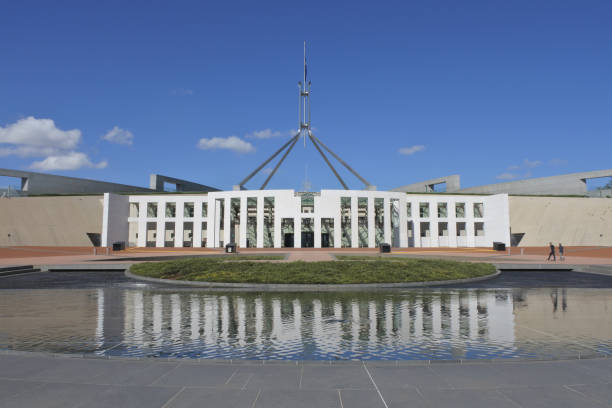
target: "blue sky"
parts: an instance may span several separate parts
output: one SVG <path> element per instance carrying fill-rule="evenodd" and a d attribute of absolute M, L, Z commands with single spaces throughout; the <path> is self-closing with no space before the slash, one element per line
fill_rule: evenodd
<path fill-rule="evenodd" d="M 0 32 L 0 166 L 147 186 L 150 173 L 157 173 L 229 189 L 277 149 L 297 126 L 297 82 L 302 76 L 302 43 L 308 41 L 308 70 L 312 84 L 312 122 L 316 135 L 380 190 L 451 174 L 461 174 L 463 187 L 530 177 L 612 168 L 612 3 L 608 1 L 488 1 L 274 2 L 231 1 L 221 2 L 112 2 L 41 2 L 19 1 L 3 3 Z M 311 144 L 298 144 L 268 187 L 302 189 L 306 178 L 313 190 L 341 187 Z M 363 187 L 357 179 L 344 171 L 340 172 L 352 189 Z M 262 173 L 246 186 L 257 189 L 265 178 Z"/>

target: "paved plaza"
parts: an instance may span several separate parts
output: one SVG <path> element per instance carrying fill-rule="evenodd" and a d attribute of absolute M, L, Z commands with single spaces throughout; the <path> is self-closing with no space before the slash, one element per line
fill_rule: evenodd
<path fill-rule="evenodd" d="M 219 361 L 99 359 L 45 355 L 8 353 L 0 355 L 0 406 L 5 408 L 20 407 L 191 407 L 239 408 L 332 407 L 344 408 L 439 407 L 612 407 L 612 358 L 587 360 L 447 363 L 409 362 L 342 362 L 338 363 L 254 361 L 224 362 Z"/>

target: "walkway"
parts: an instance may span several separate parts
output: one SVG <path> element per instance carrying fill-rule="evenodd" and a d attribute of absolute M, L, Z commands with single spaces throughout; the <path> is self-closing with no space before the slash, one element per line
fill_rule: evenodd
<path fill-rule="evenodd" d="M 612 359 L 574 360 L 547 362 L 498 362 L 460 363 L 394 362 L 348 362 L 342 363 L 308 362 L 303 363 L 289 362 L 227 361 L 170 361 L 114 359 L 110 360 L 9 353 L 0 355 L 0 406 L 5 407 L 165 407 L 265 408 L 308 407 L 369 408 L 416 407 L 492 407 L 501 408 L 534 407 L 612 407 Z"/>

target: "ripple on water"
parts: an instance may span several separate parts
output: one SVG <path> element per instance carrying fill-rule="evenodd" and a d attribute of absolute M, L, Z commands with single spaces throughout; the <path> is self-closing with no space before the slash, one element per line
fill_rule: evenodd
<path fill-rule="evenodd" d="M 361 293 L 251 293 L 191 291 L 171 292 L 146 288 L 111 288 L 104 289 L 4 291 L 0 299 L 0 349 L 94 354 L 105 356 L 304 360 L 411 360 L 521 358 L 568 358 L 612 354 L 612 289 L 524 289 L 476 290 L 464 289 Z"/>

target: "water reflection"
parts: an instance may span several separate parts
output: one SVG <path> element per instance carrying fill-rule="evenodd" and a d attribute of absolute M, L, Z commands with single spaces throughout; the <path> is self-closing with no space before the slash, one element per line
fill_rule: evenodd
<path fill-rule="evenodd" d="M 171 292 L 142 289 L 107 288 L 91 290 L 4 291 L 0 299 L 0 347 L 10 349 L 92 353 L 106 355 L 197 357 L 210 358 L 323 359 L 448 359 L 518 357 L 564 357 L 612 352 L 612 291 L 583 289 L 459 290 L 420 290 L 400 292 L 366 293 L 227 293 L 196 291 Z"/>

